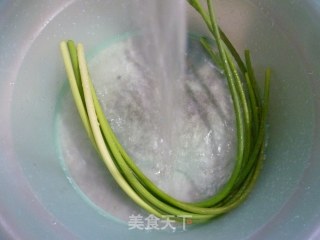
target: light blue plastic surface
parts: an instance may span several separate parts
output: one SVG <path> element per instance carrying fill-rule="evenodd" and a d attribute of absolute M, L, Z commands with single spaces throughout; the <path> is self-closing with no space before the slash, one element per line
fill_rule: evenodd
<path fill-rule="evenodd" d="M 265 165 L 256 187 L 246 202 L 234 211 L 207 224 L 199 226 L 184 232 L 170 233 L 164 231 L 150 232 L 128 230 L 128 226 L 102 214 L 84 200 L 71 185 L 61 167 L 55 130 L 55 117 L 59 94 L 66 79 L 58 45 L 61 40 L 70 38 L 84 43 L 88 52 L 93 54 L 110 39 L 133 30 L 130 12 L 132 1 L 125 0 L 85 1 L 71 1 L 3 0 L 0 4 L 0 186 L 0 239 L 30 240 L 45 239 L 200 239 L 230 240 L 235 239 L 274 239 L 301 239 L 316 240 L 320 238 L 320 132 L 320 1 L 312 0 L 263 0 L 216 0 L 220 23 L 239 50 L 251 48 L 256 70 L 260 73 L 266 65 L 273 70 L 269 127 L 269 141 Z M 199 26 L 197 17 L 190 10 L 190 31 L 202 31 L 203 27 Z"/>

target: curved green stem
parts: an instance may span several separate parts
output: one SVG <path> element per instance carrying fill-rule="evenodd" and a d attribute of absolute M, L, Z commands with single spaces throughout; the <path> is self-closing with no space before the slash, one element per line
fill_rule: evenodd
<path fill-rule="evenodd" d="M 212 35 L 215 40 L 218 49 L 217 53 L 212 49 L 207 38 L 201 38 L 200 42 L 218 68 L 222 69 L 226 78 L 232 99 L 235 113 L 237 134 L 237 151 L 234 168 L 230 178 L 222 189 L 214 196 L 202 201 L 191 203 L 180 201 L 167 194 L 155 185 L 137 166 L 133 160 L 126 152 L 117 138 L 104 114 L 89 75 L 82 44 L 76 48 L 73 41 L 62 42 L 60 46 L 73 96 L 80 116 L 88 136 L 115 180 L 123 191 L 135 202 L 147 211 L 161 218 L 172 214 L 177 221 L 181 221 L 183 216 L 188 215 L 197 222 L 203 222 L 225 213 L 236 207 L 248 196 L 254 185 L 261 170 L 264 157 L 265 145 L 265 128 L 268 110 L 271 70 L 267 69 L 266 73 L 263 99 L 261 99 L 258 90 L 249 51 L 245 51 L 245 64 L 235 48 L 217 24 L 212 2 L 207 0 L 207 13 L 197 0 L 187 0 L 202 17 Z"/>

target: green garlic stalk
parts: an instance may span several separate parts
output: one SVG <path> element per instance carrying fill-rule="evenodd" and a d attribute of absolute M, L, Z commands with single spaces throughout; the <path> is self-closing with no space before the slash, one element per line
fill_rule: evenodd
<path fill-rule="evenodd" d="M 62 41 L 60 46 L 66 70 L 74 100 L 86 131 L 92 143 L 111 174 L 122 190 L 136 203 L 150 213 L 160 218 L 165 218 L 169 215 L 174 217 L 176 221 L 185 221 L 185 215 L 194 222 L 202 222 L 212 219 L 233 209 L 243 202 L 251 191 L 261 170 L 264 158 L 265 146 L 265 135 L 269 96 L 271 69 L 266 69 L 264 92 L 262 99 L 259 93 L 249 51 L 245 50 L 245 63 L 241 58 L 237 51 L 224 33 L 218 26 L 211 0 L 207 0 L 207 10 L 205 10 L 198 0 L 188 0 L 189 4 L 200 14 L 216 42 L 218 51 L 214 50 L 205 36 L 200 39 L 202 45 L 216 66 L 220 68 L 226 78 L 232 99 L 236 118 L 237 138 L 237 151 L 234 168 L 231 177 L 218 193 L 205 200 L 192 203 L 181 201 L 170 196 L 155 185 L 138 167 L 122 146 L 117 138 L 103 112 L 91 80 L 89 74 L 82 43 L 75 46 L 74 41 Z"/>

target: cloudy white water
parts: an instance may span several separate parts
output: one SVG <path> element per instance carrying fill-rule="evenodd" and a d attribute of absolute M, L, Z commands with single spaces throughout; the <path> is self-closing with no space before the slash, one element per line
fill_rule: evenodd
<path fill-rule="evenodd" d="M 141 9 L 141 19 L 145 18 L 149 20 L 141 23 L 141 31 L 109 45 L 89 62 L 89 68 L 100 100 L 105 113 L 122 144 L 145 174 L 161 188 L 176 198 L 187 201 L 195 201 L 212 196 L 227 180 L 233 167 L 234 145 L 234 118 L 231 100 L 224 79 L 204 53 L 196 37 L 186 37 L 184 1 L 167 1 L 153 1 L 144 2 L 144 7 L 150 10 Z M 80 121 L 74 121 L 78 118 L 70 93 L 63 96 L 62 105 L 59 117 L 59 126 L 61 134 L 61 150 L 64 167 L 71 181 L 89 200 L 108 212 L 124 220 L 135 211 L 140 211 L 118 189 L 92 148 L 84 132 Z"/>

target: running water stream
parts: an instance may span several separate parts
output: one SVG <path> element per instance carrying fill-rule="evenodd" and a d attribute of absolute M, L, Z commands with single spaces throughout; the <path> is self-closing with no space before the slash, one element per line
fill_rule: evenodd
<path fill-rule="evenodd" d="M 162 171 L 162 177 L 169 178 L 172 174 L 174 162 L 174 153 L 177 149 L 178 136 L 176 131 L 183 106 L 184 85 L 187 35 L 186 26 L 186 0 L 181 0 L 144 1 L 139 0 L 137 5 L 142 17 L 137 19 L 139 31 L 143 34 L 144 38 L 140 43 L 135 46 L 140 50 L 142 55 L 141 62 L 145 67 L 150 76 L 149 83 L 152 87 L 152 99 L 149 99 L 154 108 L 152 112 L 152 121 L 156 124 L 158 138 L 156 143 L 162 159 L 159 163 L 159 175 Z"/>

